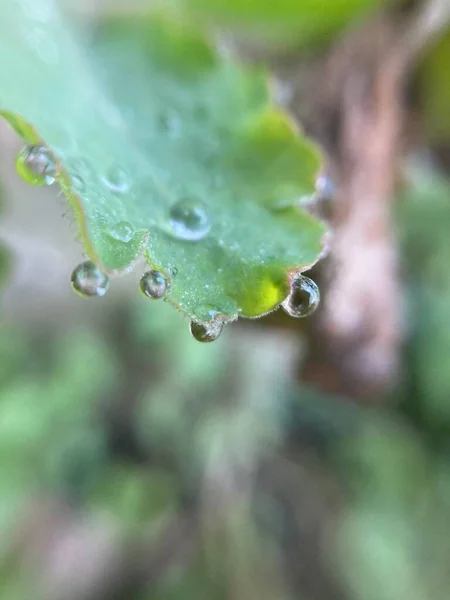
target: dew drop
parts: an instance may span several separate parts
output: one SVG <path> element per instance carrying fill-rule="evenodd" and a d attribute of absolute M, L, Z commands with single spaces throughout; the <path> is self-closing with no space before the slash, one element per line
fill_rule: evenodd
<path fill-rule="evenodd" d="M 86 189 L 86 185 L 84 181 L 81 176 L 74 174 L 76 175 L 72 175 L 72 185 L 75 189 L 76 191 L 80 192 L 84 192 Z"/>
<path fill-rule="evenodd" d="M 164 297 L 167 291 L 168 287 L 168 282 L 162 273 L 156 270 L 150 270 L 143 275 L 140 281 L 140 288 L 143 294 L 147 297 L 153 299 L 160 299 Z"/>
<path fill-rule="evenodd" d="M 273 93 L 275 102 L 281 106 L 288 106 L 292 102 L 294 95 L 294 90 L 292 85 L 290 82 L 279 80 L 275 80 L 273 87 Z"/>
<path fill-rule="evenodd" d="M 50 37 L 46 33 L 44 29 L 39 26 L 34 26 L 34 27 L 27 29 L 25 35 L 25 40 L 28 46 L 46 63 L 52 65 L 57 65 L 59 61 L 59 54 L 58 47 Z"/>
<path fill-rule="evenodd" d="M 131 241 L 134 235 L 134 229 L 132 225 L 126 221 L 120 221 L 110 228 L 109 233 L 110 237 L 120 242 L 127 243 Z"/>
<path fill-rule="evenodd" d="M 182 131 L 182 122 L 178 114 L 174 112 L 170 112 L 162 115 L 159 118 L 159 122 L 162 129 L 172 138 L 180 138 Z"/>
<path fill-rule="evenodd" d="M 177 238 L 192 241 L 197 241 L 203 239 L 209 233 L 211 226 L 207 207 L 201 202 L 188 199 L 184 199 L 179 201 L 170 208 L 170 222 L 173 233 Z"/>
<path fill-rule="evenodd" d="M 290 291 L 288 296 L 282 304 L 282 307 L 286 313 L 292 317 L 301 318 L 311 315 L 318 307 L 320 300 L 320 292 L 316 283 L 308 277 L 300 276 L 292 281 Z"/>
<path fill-rule="evenodd" d="M 98 269 L 95 264 L 90 261 L 86 261 L 77 266 L 72 273 L 71 281 L 72 287 L 76 293 L 84 297 L 103 297 L 109 288 L 109 277 Z"/>
<path fill-rule="evenodd" d="M 323 174 L 316 179 L 315 188 L 316 186 L 316 192 L 320 199 L 330 200 L 334 199 L 336 192 L 336 187 L 331 177 L 327 175 Z"/>
<path fill-rule="evenodd" d="M 40 186 L 49 185 L 53 184 L 56 178 L 56 164 L 48 148 L 42 145 L 25 146 L 19 153 L 16 160 L 16 169 L 19 175 L 28 183 Z"/>
<path fill-rule="evenodd" d="M 106 185 L 111 191 L 121 193 L 125 193 L 130 187 L 128 175 L 125 170 L 118 166 L 116 167 L 112 167 L 107 171 L 103 177 L 103 180 Z"/>
<path fill-rule="evenodd" d="M 203 343 L 207 343 L 215 341 L 219 337 L 222 332 L 223 328 L 223 323 L 219 321 L 212 321 L 208 323 L 200 323 L 196 321 L 190 321 L 190 330 L 193 337 L 198 341 Z"/>

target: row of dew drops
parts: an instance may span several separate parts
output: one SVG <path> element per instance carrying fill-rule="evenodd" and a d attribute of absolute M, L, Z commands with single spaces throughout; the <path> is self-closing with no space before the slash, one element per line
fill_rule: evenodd
<path fill-rule="evenodd" d="M 207 207 L 201 203 L 184 199 L 175 203 L 170 210 L 170 219 L 171 231 L 176 238 L 191 241 L 202 240 L 210 231 L 210 222 Z M 19 153 L 16 164 L 18 174 L 27 182 L 36 185 L 50 185 L 55 182 L 57 173 L 56 164 L 48 148 L 42 145 L 24 147 Z M 281 305 L 285 312 L 292 317 L 299 318 L 307 317 L 315 311 L 320 301 L 320 293 L 317 284 L 312 280 L 302 275 L 297 275 L 292 279 L 288 296 Z M 84 297 L 103 297 L 109 289 L 110 278 L 91 261 L 85 261 L 77 266 L 72 273 L 71 280 L 72 287 L 76 293 Z M 165 298 L 170 289 L 170 280 L 158 270 L 148 270 L 140 279 L 140 289 L 145 297 L 155 300 Z M 212 342 L 219 337 L 223 329 L 223 321 L 215 320 L 206 323 L 193 320 L 190 324 L 190 331 L 194 338 L 201 342 Z M 114 239 L 125 242 L 131 241 L 134 233 L 133 226 L 122 220 L 111 231 L 111 235 Z M 127 192 L 127 186 L 121 173 L 113 173 L 108 177 L 104 177 L 105 184 L 114 191 Z M 77 175 L 74 182 L 79 187 L 83 182 Z"/>

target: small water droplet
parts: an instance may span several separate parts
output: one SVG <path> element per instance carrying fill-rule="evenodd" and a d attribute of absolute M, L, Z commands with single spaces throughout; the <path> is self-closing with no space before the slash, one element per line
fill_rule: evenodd
<path fill-rule="evenodd" d="M 115 106 L 105 102 L 101 109 L 101 112 L 107 124 L 113 127 L 123 127 L 124 123 L 122 116 L 119 110 Z"/>
<path fill-rule="evenodd" d="M 120 167 L 116 166 L 110 168 L 105 174 L 102 179 L 107 186 L 111 191 L 120 193 L 124 193 L 130 188 L 129 179 L 128 175 L 125 170 Z"/>
<path fill-rule="evenodd" d="M 180 138 L 182 131 L 182 123 L 181 119 L 177 113 L 172 111 L 167 113 L 160 116 L 159 121 L 161 128 L 172 138 Z"/>
<path fill-rule="evenodd" d="M 18 173 L 26 182 L 40 186 L 53 184 L 56 177 L 56 165 L 49 149 L 42 145 L 25 146 L 19 153 L 16 160 L 16 168 Z"/>
<path fill-rule="evenodd" d="M 168 287 L 168 283 L 166 279 L 162 273 L 156 270 L 150 270 L 143 275 L 140 281 L 140 288 L 143 294 L 147 297 L 153 299 L 160 299 L 164 297 L 167 291 Z"/>
<path fill-rule="evenodd" d="M 74 174 L 73 176 L 72 174 L 72 186 L 76 191 L 80 192 L 84 192 L 86 189 L 86 185 L 83 179 L 78 175 Z"/>
<path fill-rule="evenodd" d="M 316 192 L 320 199 L 328 200 L 332 200 L 335 196 L 336 192 L 336 188 L 334 182 L 330 176 L 323 174 L 317 178 L 315 185 Z"/>
<path fill-rule="evenodd" d="M 213 179 L 213 186 L 215 189 L 219 189 L 224 187 L 224 179 L 222 175 L 218 174 L 216 174 Z"/>
<path fill-rule="evenodd" d="M 132 225 L 126 221 L 120 221 L 111 227 L 108 233 L 114 239 L 121 242 L 126 243 L 130 242 L 134 235 L 134 229 Z"/>
<path fill-rule="evenodd" d="M 207 207 L 201 202 L 188 199 L 183 199 L 172 206 L 170 210 L 170 222 L 173 233 L 177 238 L 192 241 L 197 241 L 203 239 L 209 232 L 211 226 Z"/>
<path fill-rule="evenodd" d="M 36 2 L 36 0 L 19 0 L 19 4 L 21 5 L 22 9 L 28 17 L 40 22 L 45 23 L 51 20 L 54 16 L 55 7 L 53 0 L 40 0 L 40 2 Z"/>
<path fill-rule="evenodd" d="M 175 277 L 178 273 L 178 268 L 174 266 L 170 269 L 170 271 L 173 277 Z"/>
<path fill-rule="evenodd" d="M 207 343 L 215 341 L 219 337 L 222 332 L 223 328 L 223 323 L 219 321 L 212 321 L 208 323 L 200 323 L 196 321 L 190 321 L 190 330 L 193 337 L 198 341 L 203 343 Z"/>
<path fill-rule="evenodd" d="M 299 276 L 292 281 L 290 291 L 288 296 L 282 304 L 282 307 L 286 313 L 292 317 L 301 318 L 311 315 L 318 307 L 320 300 L 320 292 L 316 283 L 308 277 L 303 276 Z"/>
<path fill-rule="evenodd" d="M 96 265 L 90 261 L 86 261 L 77 266 L 73 271 L 71 279 L 72 288 L 80 295 L 84 297 L 103 297 L 109 288 L 109 277 L 98 269 Z"/>
<path fill-rule="evenodd" d="M 50 65 L 57 65 L 59 62 L 59 52 L 58 47 L 52 39 L 47 34 L 44 28 L 35 25 L 34 27 L 26 29 L 24 33 L 26 43 L 34 53 L 46 63 Z"/>
<path fill-rule="evenodd" d="M 288 106 L 293 99 L 294 95 L 294 89 L 291 83 L 287 81 L 283 81 L 279 79 L 274 81 L 273 88 L 273 95 L 276 103 L 282 106 Z"/>

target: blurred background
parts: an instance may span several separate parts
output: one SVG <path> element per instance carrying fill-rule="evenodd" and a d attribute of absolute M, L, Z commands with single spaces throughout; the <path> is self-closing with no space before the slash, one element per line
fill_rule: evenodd
<path fill-rule="evenodd" d="M 279 312 L 258 321 L 238 321 L 213 344 L 199 344 L 190 337 L 186 320 L 165 304 L 151 303 L 136 292 L 143 265 L 113 282 L 111 292 L 100 300 L 81 299 L 70 290 L 70 272 L 84 258 L 72 217 L 57 190 L 32 188 L 18 178 L 13 164 L 21 143 L 3 121 L 0 125 L 1 238 L 8 251 L 2 251 L 2 317 L 0 332 L 0 599 L 85 600 L 444 600 L 450 596 L 450 180 L 450 0 L 313 2 L 306 0 L 243 2 L 241 12 L 233 0 L 187 1 L 189 11 L 241 60 L 270 67 L 275 101 L 287 107 L 325 151 L 326 165 L 312 209 L 330 222 L 333 235 L 330 254 L 311 273 L 321 288 L 322 304 L 313 317 L 298 322 Z M 73 2 L 69 9 L 93 21 L 104 12 L 141 11 L 144 1 Z"/>

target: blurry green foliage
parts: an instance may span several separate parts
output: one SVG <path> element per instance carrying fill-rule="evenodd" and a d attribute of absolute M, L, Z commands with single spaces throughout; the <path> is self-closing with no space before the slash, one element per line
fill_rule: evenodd
<path fill-rule="evenodd" d="M 444 431 L 450 431 L 450 333 L 444 324 L 450 322 L 450 281 L 448 277 L 448 258 L 450 254 L 450 240 L 448 233 L 450 226 L 450 183 L 439 176 L 419 168 L 411 172 L 413 180 L 399 208 L 399 230 L 404 248 L 404 270 L 408 284 L 408 302 L 407 323 L 410 334 L 410 343 L 407 348 L 407 367 L 410 373 L 410 388 L 404 393 L 414 396 L 405 399 L 406 404 L 416 408 L 422 419 Z"/>
<path fill-rule="evenodd" d="M 5 525 L 13 514 L 20 518 L 19 506 L 32 494 L 55 492 L 70 493 L 82 491 L 84 486 L 96 478 L 99 468 L 103 467 L 102 457 L 105 452 L 102 430 L 93 427 L 93 413 L 99 401 L 110 393 L 117 381 L 116 374 L 108 349 L 99 338 L 87 333 L 72 334 L 55 342 L 54 353 L 50 364 L 42 364 L 42 354 L 36 352 L 32 340 L 19 331 L 9 330 L 5 325 L 2 330 L 0 353 L 0 363 L 2 367 L 0 393 L 0 485 L 2 492 L 0 499 L 0 518 Z"/>
<path fill-rule="evenodd" d="M 268 0 L 177 0 L 198 16 L 204 17 L 215 23 L 233 25 L 243 28 L 248 32 L 264 33 L 264 41 L 295 41 L 305 45 L 323 44 L 329 42 L 332 37 L 354 21 L 375 9 L 395 0 L 283 0 L 276 2 Z"/>
<path fill-rule="evenodd" d="M 448 75 L 450 60 L 450 31 L 436 43 L 423 59 L 419 71 L 419 87 L 426 131 L 428 138 L 434 143 L 449 141 L 450 137 L 450 83 Z"/>
<path fill-rule="evenodd" d="M 450 211 L 450 183 L 435 172 L 414 163 L 407 172 L 409 183 L 399 203 L 396 217 L 401 248 L 402 272 L 407 289 L 405 326 L 408 336 L 404 351 L 403 380 L 392 400 L 397 404 L 379 414 L 367 413 L 351 436 L 340 444 L 340 467 L 350 489 L 349 502 L 339 528 L 338 543 L 338 561 L 350 591 L 350 597 L 359 600 L 419 600 L 432 597 L 437 600 L 446 600 L 450 586 L 448 565 L 450 530 L 447 516 L 450 508 L 450 470 L 448 436 L 450 428 L 450 332 L 447 326 L 450 320 L 450 282 L 448 274 Z"/>
<path fill-rule="evenodd" d="M 450 470 L 448 462 L 432 455 L 418 435 L 403 425 L 383 419 L 367 424 L 346 446 L 346 473 L 352 484 L 352 496 L 340 525 L 338 559 L 348 584 L 351 598 L 362 600 L 420 600 L 431 597 L 440 600 L 447 598 L 450 585 L 448 566 L 450 528 L 446 516 L 450 507 Z"/>

